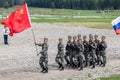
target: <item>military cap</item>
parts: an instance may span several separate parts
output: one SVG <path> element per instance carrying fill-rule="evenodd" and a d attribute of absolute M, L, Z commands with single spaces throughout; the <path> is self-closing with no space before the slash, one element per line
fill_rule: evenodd
<path fill-rule="evenodd" d="M 78 34 L 78 38 L 80 36 L 81 38 L 81 34 Z"/>
<path fill-rule="evenodd" d="M 101 36 L 104 38 L 105 38 L 105 36 Z"/>
<path fill-rule="evenodd" d="M 98 35 L 94 35 L 94 37 L 98 37 Z"/>
<path fill-rule="evenodd" d="M 88 35 L 90 36 L 88 37 L 93 38 L 93 35 L 91 34 Z"/>
<path fill-rule="evenodd" d="M 87 38 L 88 37 L 84 35 L 83 38 Z"/>
<path fill-rule="evenodd" d="M 68 36 L 68 38 L 72 38 L 72 36 Z"/>
<path fill-rule="evenodd" d="M 44 38 L 44 40 L 48 40 L 48 38 Z"/>

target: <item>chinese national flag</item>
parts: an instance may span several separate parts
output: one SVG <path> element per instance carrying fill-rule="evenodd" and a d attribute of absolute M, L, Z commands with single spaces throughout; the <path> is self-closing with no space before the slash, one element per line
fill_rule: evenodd
<path fill-rule="evenodd" d="M 26 29 L 31 27 L 31 23 L 29 17 L 28 9 L 27 8 L 27 4 L 25 4 L 19 8 L 15 11 L 13 12 L 4 20 L 2 22 L 3 25 L 9 27 L 10 33 L 10 34 L 8 35 L 13 36 L 14 33 L 19 33 L 25 30 Z"/>

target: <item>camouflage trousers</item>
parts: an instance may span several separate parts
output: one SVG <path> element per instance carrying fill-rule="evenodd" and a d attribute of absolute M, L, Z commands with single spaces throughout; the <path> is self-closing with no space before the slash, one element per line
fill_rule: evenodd
<path fill-rule="evenodd" d="M 74 63 L 75 59 L 76 51 L 72 51 L 74 52 L 71 52 L 70 57 L 70 63 L 71 67 L 75 66 L 75 61 Z"/>
<path fill-rule="evenodd" d="M 60 66 L 58 67 L 63 67 L 64 59 L 64 54 L 57 54 L 56 58 L 55 59 L 56 63 Z"/>
<path fill-rule="evenodd" d="M 88 66 L 88 52 L 86 51 L 84 51 L 85 62 L 85 66 Z"/>
<path fill-rule="evenodd" d="M 91 56 L 91 61 L 88 62 L 92 62 L 93 67 L 95 67 L 95 51 L 91 51 L 90 53 L 89 51 L 90 58 Z"/>
<path fill-rule="evenodd" d="M 41 56 L 39 60 L 39 64 L 42 69 L 48 69 L 48 56 L 47 55 L 45 56 Z"/>
<path fill-rule="evenodd" d="M 100 52 L 97 50 L 95 51 L 96 59 L 97 64 L 99 64 L 100 60 Z"/>
<path fill-rule="evenodd" d="M 78 67 L 82 68 L 83 66 L 83 61 L 84 61 L 83 57 L 83 53 L 79 53 L 75 55 L 75 65 Z"/>
<path fill-rule="evenodd" d="M 70 64 L 70 51 L 68 51 L 66 52 L 64 57 L 66 62 L 68 63 L 66 64 Z"/>
<path fill-rule="evenodd" d="M 104 51 L 100 51 L 100 61 L 104 62 L 103 63 L 104 66 L 106 63 L 106 52 Z"/>

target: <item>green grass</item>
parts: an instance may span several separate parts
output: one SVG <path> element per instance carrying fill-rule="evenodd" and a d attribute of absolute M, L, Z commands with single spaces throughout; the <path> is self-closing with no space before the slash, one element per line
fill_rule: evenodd
<path fill-rule="evenodd" d="M 40 22 L 44 23 L 42 22 L 50 22 L 48 23 L 52 22 L 50 23 L 59 22 L 110 22 L 114 19 L 112 18 L 66 18 L 52 19 L 41 18 L 39 19 L 32 19 L 32 22 L 40 23 Z"/>
<path fill-rule="evenodd" d="M 120 80 L 120 75 L 114 75 L 112 76 L 111 76 L 107 78 L 100 78 L 100 80 Z"/>
<path fill-rule="evenodd" d="M 118 10 L 111 10 L 107 13 L 105 13 L 101 11 L 101 13 L 96 13 L 96 10 L 79 10 L 63 9 L 55 9 L 41 8 L 37 8 L 29 7 L 29 12 L 31 17 L 31 21 L 35 23 L 68 23 L 76 25 L 84 26 L 92 28 L 96 28 L 101 29 L 105 28 L 108 29 L 112 29 L 111 24 L 110 24 L 112 20 L 120 15 L 120 11 Z M 20 6 L 16 6 L 12 7 L 7 9 L 8 10 L 1 8 L 0 9 L 0 15 L 4 15 L 2 16 L 5 17 L 13 11 L 17 9 Z M 0 21 L 1 23 L 1 19 Z"/>

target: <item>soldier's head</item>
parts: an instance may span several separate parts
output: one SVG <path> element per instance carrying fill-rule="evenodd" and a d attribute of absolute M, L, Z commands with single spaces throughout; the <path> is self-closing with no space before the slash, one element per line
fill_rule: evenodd
<path fill-rule="evenodd" d="M 75 36 L 73 36 L 73 41 L 76 41 L 77 37 Z"/>
<path fill-rule="evenodd" d="M 82 39 L 80 39 L 76 42 L 79 44 L 82 44 Z"/>
<path fill-rule="evenodd" d="M 78 39 L 81 39 L 81 34 L 78 34 L 77 38 L 78 36 Z"/>
<path fill-rule="evenodd" d="M 60 38 L 58 39 L 59 43 L 62 43 L 64 41 L 62 40 L 64 39 Z"/>
<path fill-rule="evenodd" d="M 72 39 L 72 37 L 70 36 L 68 36 L 68 41 L 71 41 Z"/>
<path fill-rule="evenodd" d="M 48 42 L 48 38 L 44 38 L 44 43 L 47 43 Z"/>
<path fill-rule="evenodd" d="M 89 34 L 89 38 L 93 37 L 93 35 L 91 34 Z"/>
<path fill-rule="evenodd" d="M 89 39 L 91 41 L 93 41 L 93 36 L 90 36 Z"/>
<path fill-rule="evenodd" d="M 105 36 L 102 36 L 101 39 L 103 42 L 105 40 Z"/>
<path fill-rule="evenodd" d="M 83 38 L 84 42 L 87 38 L 87 36 L 84 35 Z"/>
<path fill-rule="evenodd" d="M 94 35 L 95 40 L 98 40 L 98 35 Z"/>

